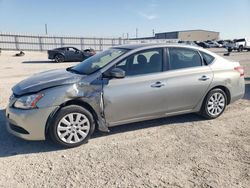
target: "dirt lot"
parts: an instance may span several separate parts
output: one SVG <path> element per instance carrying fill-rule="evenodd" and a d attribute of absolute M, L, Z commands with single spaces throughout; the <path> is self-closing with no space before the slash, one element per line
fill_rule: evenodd
<path fill-rule="evenodd" d="M 49 141 L 43 142 L 28 142 L 15 137 L 6 132 L 5 125 L 4 109 L 8 102 L 8 98 L 11 93 L 11 87 L 21 80 L 34 73 L 50 69 L 74 65 L 76 63 L 66 63 L 58 64 L 48 61 L 46 53 L 28 53 L 23 57 L 12 57 L 14 52 L 3 52 L 0 58 L 0 187 L 102 187 L 228 187 L 249 187 L 250 181 L 250 81 L 246 81 L 246 95 L 243 99 L 229 106 L 221 117 L 215 120 L 206 121 L 195 114 L 173 117 L 121 126 L 112 128 L 110 134 L 95 133 L 89 143 L 75 149 L 62 150 Z M 240 61 L 246 70 L 246 77 L 250 78 L 250 52 L 234 53 L 228 58 Z M 223 54 L 223 50 L 217 49 L 218 54 Z"/>

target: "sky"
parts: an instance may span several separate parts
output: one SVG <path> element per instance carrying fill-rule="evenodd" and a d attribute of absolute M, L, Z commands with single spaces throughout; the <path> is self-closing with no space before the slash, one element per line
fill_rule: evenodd
<path fill-rule="evenodd" d="M 250 0 L 70 0 L 0 0 L 0 32 L 22 33 L 33 34 L 45 34 L 45 24 L 47 24 L 49 35 L 73 35 L 85 37 L 120 37 L 125 36 L 136 37 L 136 28 L 138 28 L 138 37 L 152 36 L 154 32 L 163 32 L 183 30 L 201 29 L 221 32 L 219 36 L 223 39 L 231 38 L 230 39 L 250 36 Z"/>

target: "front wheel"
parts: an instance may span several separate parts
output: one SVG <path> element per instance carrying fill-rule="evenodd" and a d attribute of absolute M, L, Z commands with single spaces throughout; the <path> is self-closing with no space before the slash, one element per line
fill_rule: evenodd
<path fill-rule="evenodd" d="M 238 52 L 242 52 L 243 50 L 243 46 L 239 46 Z"/>
<path fill-rule="evenodd" d="M 79 106 L 73 105 L 69 106 L 67 106 L 60 109 L 60 111 L 56 114 L 52 123 L 49 129 L 50 136 L 54 142 L 64 147 L 70 148 L 79 146 L 87 142 L 94 130 L 95 126 L 92 114 L 87 110 Z"/>
<path fill-rule="evenodd" d="M 224 111 L 226 107 L 227 103 L 227 99 L 226 95 L 224 91 L 220 89 L 214 89 L 209 92 L 204 100 L 201 110 L 201 113 L 205 118 L 210 119 L 214 119 L 220 116 Z"/>

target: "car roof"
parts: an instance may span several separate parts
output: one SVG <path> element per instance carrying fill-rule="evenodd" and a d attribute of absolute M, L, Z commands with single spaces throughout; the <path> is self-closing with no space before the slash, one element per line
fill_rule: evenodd
<path fill-rule="evenodd" d="M 141 43 L 143 44 L 130 44 L 122 45 L 114 47 L 112 48 L 123 49 L 134 50 L 138 51 L 141 50 L 145 50 L 155 48 L 173 47 L 179 47 L 192 49 L 201 51 L 213 56 L 213 57 L 217 58 L 221 57 L 215 53 L 205 49 L 199 46 L 194 46 L 181 43 L 182 44 L 177 43 L 169 44 L 160 43 L 162 44 L 143 43 L 145 44 Z"/>
<path fill-rule="evenodd" d="M 113 47 L 116 48 L 122 48 L 132 50 L 145 47 L 152 46 L 152 44 L 145 44 L 141 43 L 143 44 L 126 44 Z"/>
<path fill-rule="evenodd" d="M 114 48 L 121 48 L 131 50 L 140 49 L 149 48 L 153 48 L 170 47 L 184 47 L 194 49 L 199 49 L 199 50 L 203 49 L 203 48 L 195 46 L 185 44 L 181 43 L 167 44 L 161 44 L 163 43 L 159 44 L 155 43 L 156 44 L 150 43 L 151 44 L 147 43 L 142 43 L 140 44 L 129 44 L 121 45 L 113 47 Z"/>

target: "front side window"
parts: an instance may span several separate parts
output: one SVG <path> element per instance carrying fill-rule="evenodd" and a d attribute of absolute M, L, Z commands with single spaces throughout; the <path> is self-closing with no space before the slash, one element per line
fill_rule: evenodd
<path fill-rule="evenodd" d="M 118 64 L 116 67 L 119 68 L 123 69 L 126 73 L 127 76 L 143 75 L 144 74 L 154 73 L 161 72 L 163 66 L 162 49 L 153 49 L 151 50 L 143 51 L 130 56 Z"/>
<path fill-rule="evenodd" d="M 127 49 L 119 49 L 114 48 L 112 49 L 106 50 L 95 55 L 87 59 L 70 69 L 71 70 L 77 72 L 81 74 L 90 74 L 102 68 L 108 64 L 115 59 L 119 57 L 128 51 Z"/>
<path fill-rule="evenodd" d="M 187 68 L 196 67 L 202 66 L 202 60 L 198 52 L 194 50 L 185 48 L 169 48 L 169 69 L 172 70 Z"/>

